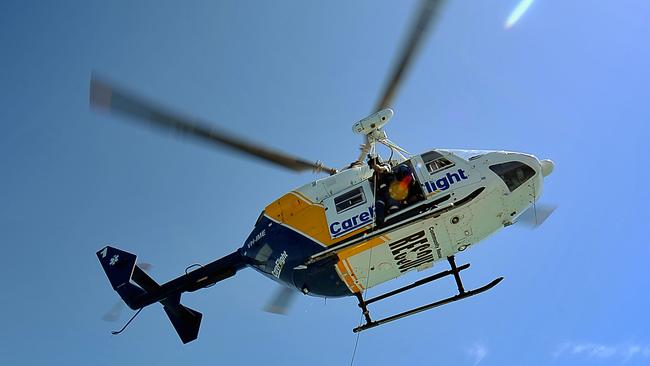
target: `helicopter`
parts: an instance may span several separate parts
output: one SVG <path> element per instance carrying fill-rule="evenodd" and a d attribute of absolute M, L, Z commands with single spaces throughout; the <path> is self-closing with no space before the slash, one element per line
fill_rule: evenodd
<path fill-rule="evenodd" d="M 358 159 L 340 169 L 327 167 L 322 162 L 306 160 L 227 133 L 206 122 L 181 115 L 93 75 L 90 82 L 90 105 L 94 110 L 122 115 L 151 127 L 174 132 L 196 140 L 218 145 L 296 172 L 309 171 L 330 174 L 288 192 L 265 207 L 242 245 L 230 254 L 204 265 L 189 267 L 184 274 L 161 285 L 146 273 L 147 264 L 137 262 L 136 255 L 112 246 L 104 246 L 96 255 L 113 288 L 129 308 L 140 311 L 149 305 L 160 303 L 183 343 L 194 341 L 198 337 L 202 313 L 181 304 L 181 294 L 203 289 L 234 276 L 243 268 L 252 268 L 281 285 L 281 289 L 267 311 L 283 312 L 291 296 L 298 293 L 325 298 L 355 296 L 365 322 L 352 330 L 356 333 L 488 291 L 504 279 L 499 277 L 482 286 L 467 290 L 461 278 L 461 272 L 469 268 L 469 263 L 456 265 L 455 256 L 503 228 L 512 225 L 532 213 L 537 216 L 536 204 L 541 194 L 545 178 L 554 171 L 554 162 L 521 152 L 482 150 L 434 149 L 418 154 L 411 154 L 389 139 L 384 127 L 394 115 L 391 106 L 398 88 L 425 34 L 437 17 L 444 2 L 440 0 L 422 0 L 410 33 L 373 113 L 353 124 L 352 131 L 364 139 Z M 446 277 L 453 277 L 457 288 L 455 295 L 379 319 L 372 319 L 369 305 Z M 450 268 L 370 299 L 363 298 L 366 290 L 414 271 L 424 271 L 445 260 Z M 380 145 L 391 151 L 390 157 L 384 162 L 377 150 Z"/>

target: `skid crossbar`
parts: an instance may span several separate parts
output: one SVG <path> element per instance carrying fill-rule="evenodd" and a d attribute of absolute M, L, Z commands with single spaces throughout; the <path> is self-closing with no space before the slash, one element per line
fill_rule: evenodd
<path fill-rule="evenodd" d="M 456 267 L 454 256 L 447 257 L 451 270 L 444 271 L 415 282 L 411 284 L 364 301 L 362 293 L 356 293 L 359 305 L 366 321 L 365 324 L 358 326 L 352 330 L 356 333 L 396 320 L 424 311 L 479 294 L 488 290 L 495 286 L 504 279 L 500 277 L 481 287 L 469 291 L 465 291 L 460 276 L 460 271 L 469 268 L 470 264 L 464 264 L 460 266 Z M 454 277 L 458 290 L 456 295 L 385 318 L 379 320 L 373 321 L 368 310 L 367 305 L 387 298 L 430 282 L 446 277 L 451 275 Z"/>

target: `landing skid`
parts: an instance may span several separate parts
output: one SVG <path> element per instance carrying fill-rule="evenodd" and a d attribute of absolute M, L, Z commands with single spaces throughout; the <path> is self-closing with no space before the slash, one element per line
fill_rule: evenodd
<path fill-rule="evenodd" d="M 471 265 L 468 263 L 457 267 L 455 262 L 454 255 L 447 258 L 452 269 L 444 271 L 415 282 L 411 284 L 364 301 L 362 293 L 355 293 L 366 322 L 364 324 L 353 329 L 353 332 L 357 333 L 372 328 L 424 311 L 467 298 L 484 292 L 495 286 L 504 279 L 499 277 L 487 284 L 479 288 L 467 291 L 464 288 L 460 276 L 460 271 L 467 269 Z M 458 289 L 458 294 L 435 302 L 375 321 L 372 320 L 367 305 L 393 296 L 400 293 L 445 277 L 453 275 Z"/>

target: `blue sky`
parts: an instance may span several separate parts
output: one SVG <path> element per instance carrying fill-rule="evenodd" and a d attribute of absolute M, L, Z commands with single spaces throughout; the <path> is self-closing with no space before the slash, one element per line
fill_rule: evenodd
<path fill-rule="evenodd" d="M 259 311 L 276 287 L 266 278 L 249 269 L 210 289 L 184 296 L 184 303 L 205 313 L 199 340 L 183 347 L 159 306 L 148 307 L 124 334 L 114 338 L 108 331 L 122 325 L 105 323 L 99 318 L 117 300 L 93 253 L 108 242 L 138 254 L 140 260 L 154 264 L 152 275 L 162 283 L 180 274 L 188 264 L 211 261 L 241 245 L 262 208 L 278 196 L 316 177 L 299 175 L 201 145 L 183 142 L 88 110 L 88 81 L 93 69 L 127 87 L 250 138 L 337 167 L 354 160 L 361 140 L 350 132 L 352 123 L 370 113 L 417 2 L 363 1 L 220 1 L 175 2 L 171 1 L 68 1 L 56 3 L 4 0 L 0 5 L 0 168 L 0 237 L 3 253 L 0 281 L 4 293 L 0 308 L 4 315 L 0 359 L 1 364 L 194 364 L 202 362 L 242 365 L 257 364 L 349 365 L 359 313 L 353 298 L 326 301 L 302 296 L 288 317 L 279 317 Z M 560 206 L 538 231 L 507 228 L 457 258 L 474 266 L 464 274 L 467 286 L 477 286 L 503 274 L 505 280 L 488 294 L 361 333 L 355 364 L 470 365 L 647 365 L 650 361 L 648 242 L 646 236 L 649 173 L 647 168 L 650 70 L 650 51 L 647 44 L 650 5 L 646 0 L 595 1 L 536 1 L 516 25 L 507 31 L 502 24 L 517 4 L 517 0 L 449 1 L 436 31 L 429 38 L 395 102 L 395 116 L 386 129 L 392 139 L 413 153 L 436 147 L 502 149 L 527 152 L 556 161 L 556 171 L 547 179 L 542 201 Z M 429 301 L 454 291 L 452 282 L 373 308 L 378 315 Z M 371 295 L 419 277 L 413 275 L 370 291 Z"/>

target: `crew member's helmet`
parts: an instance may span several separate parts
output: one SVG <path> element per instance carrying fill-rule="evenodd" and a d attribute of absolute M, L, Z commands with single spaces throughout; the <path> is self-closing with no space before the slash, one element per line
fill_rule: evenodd
<path fill-rule="evenodd" d="M 406 177 L 411 175 L 411 172 L 408 166 L 404 165 L 399 165 L 395 171 L 396 177 L 396 179 L 401 181 L 402 180 Z"/>

